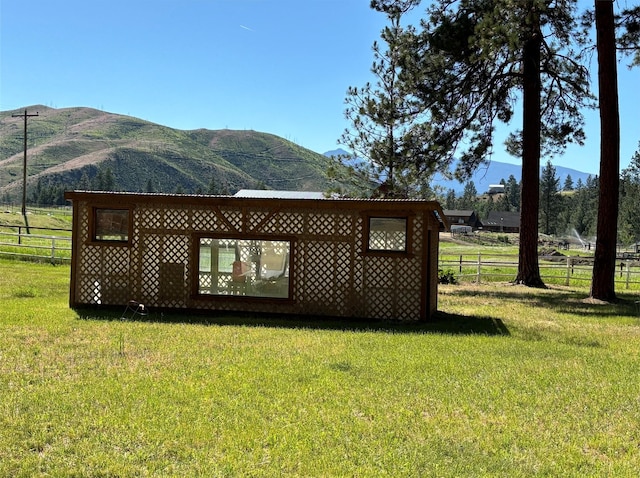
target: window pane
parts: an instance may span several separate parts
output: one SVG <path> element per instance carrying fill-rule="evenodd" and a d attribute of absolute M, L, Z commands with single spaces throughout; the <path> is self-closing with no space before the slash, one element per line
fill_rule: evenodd
<path fill-rule="evenodd" d="M 373 217 L 369 219 L 369 238 L 368 249 L 374 251 L 406 251 L 407 235 L 407 218 L 391 218 Z"/>
<path fill-rule="evenodd" d="M 129 210 L 115 209 L 95 209 L 95 240 L 102 241 L 128 241 L 129 227 Z"/>
<path fill-rule="evenodd" d="M 250 297 L 260 297 L 289 298 L 289 276 L 290 245 L 290 241 L 274 241 L 258 240 L 201 238 L 199 244 L 199 293 L 214 295 L 238 295 Z"/>

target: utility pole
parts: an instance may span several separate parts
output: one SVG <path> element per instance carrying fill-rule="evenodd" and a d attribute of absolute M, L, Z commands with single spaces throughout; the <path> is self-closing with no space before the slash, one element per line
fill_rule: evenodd
<path fill-rule="evenodd" d="M 26 211 L 26 200 L 27 178 L 27 121 L 29 117 L 39 116 L 38 112 L 34 114 L 28 114 L 25 108 L 24 113 L 20 114 L 13 114 L 12 117 L 24 117 L 24 145 L 23 168 L 23 182 L 22 205 L 22 212 L 25 222 L 27 228 L 27 232 L 29 235 L 29 228 Z"/>

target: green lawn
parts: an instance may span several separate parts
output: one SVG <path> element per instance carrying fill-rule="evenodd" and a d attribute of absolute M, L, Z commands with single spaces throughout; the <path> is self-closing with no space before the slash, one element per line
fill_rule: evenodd
<path fill-rule="evenodd" d="M 71 310 L 67 307 L 69 267 L 0 261 L 0 476 L 350 476 L 367 477 L 590 476 L 635 477 L 640 466 L 640 326 L 633 295 L 623 295 L 620 305 L 586 304 L 587 291 L 556 286 L 542 291 L 503 284 L 441 286 L 439 321 L 422 325 L 391 325 L 288 320 L 283 318 L 161 316 L 153 311 L 141 321 L 120 321 L 120 311 Z"/>

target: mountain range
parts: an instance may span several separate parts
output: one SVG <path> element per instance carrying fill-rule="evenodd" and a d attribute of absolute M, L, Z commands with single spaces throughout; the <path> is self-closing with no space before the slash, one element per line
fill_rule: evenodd
<path fill-rule="evenodd" d="M 327 177 L 327 170 L 337 163 L 330 157 L 347 153 L 339 149 L 319 154 L 275 135 L 249 130 L 179 130 L 136 118 L 83 107 L 57 109 L 38 105 L 18 110 L 0 112 L 0 200 L 17 202 L 23 188 L 24 111 L 39 114 L 28 118 L 27 194 L 29 198 L 38 197 L 43 189 L 54 189 L 59 198 L 68 189 L 101 189 L 100 184 L 108 180 L 111 190 L 130 191 L 232 194 L 241 189 L 266 189 L 308 191 L 326 191 L 337 184 Z M 521 166 L 493 161 L 489 165 L 478 170 L 471 179 L 480 193 L 511 175 L 520 180 Z M 580 178 L 584 183 L 589 174 L 556 166 L 562 185 L 567 174 L 571 174 L 574 183 Z M 461 193 L 465 184 L 437 177 L 432 184 Z"/>
<path fill-rule="evenodd" d="M 490 185 L 495 184 L 499 184 L 502 179 L 507 180 L 512 174 L 519 183 L 521 176 L 521 165 L 502 162 L 492 160 L 487 164 L 482 166 L 477 169 L 469 180 L 473 182 L 479 194 L 488 191 Z M 589 176 L 593 176 L 592 174 L 565 167 L 553 165 L 556 170 L 556 175 L 560 180 L 560 187 L 562 188 L 567 177 L 570 175 L 575 186 L 579 178 L 584 184 Z M 441 174 L 436 174 L 431 184 L 440 188 L 445 191 L 452 189 L 459 195 L 463 192 L 465 184 L 455 180 L 446 179 Z M 342 149 L 337 149 L 323 153 L 328 156 L 339 156 L 344 155 L 349 156 L 348 152 Z M 356 158 L 349 160 L 352 164 L 364 160 Z"/>
<path fill-rule="evenodd" d="M 36 105 L 25 109 L 31 114 L 39 114 L 28 118 L 27 142 L 28 146 L 27 175 L 28 198 L 44 186 L 71 189 L 82 189 L 95 182 L 96 178 L 108 177 L 115 190 L 132 191 L 234 194 L 239 189 L 248 188 L 311 191 L 326 191 L 331 184 L 325 173 L 333 161 L 324 155 L 311 151 L 275 135 L 248 130 L 178 130 L 136 118 L 83 107 L 57 109 Z M 0 198 L 16 200 L 21 195 L 23 171 L 23 141 L 24 109 L 0 112 Z"/>

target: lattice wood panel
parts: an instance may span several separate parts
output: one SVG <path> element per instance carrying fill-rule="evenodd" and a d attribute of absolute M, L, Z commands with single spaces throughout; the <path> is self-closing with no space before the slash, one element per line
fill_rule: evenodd
<path fill-rule="evenodd" d="M 277 216 L 277 222 L 273 230 L 274 232 L 278 231 L 285 234 L 298 235 L 303 233 L 304 229 L 303 215 L 289 212 L 279 212 Z"/>
<path fill-rule="evenodd" d="M 324 236 L 331 236 L 335 234 L 335 218 L 333 214 L 323 214 L 309 213 L 307 219 L 307 227 L 305 233 L 309 235 Z"/>
<path fill-rule="evenodd" d="M 275 233 L 277 230 L 277 214 L 267 211 L 257 210 L 259 211 L 249 211 L 247 215 L 247 221 L 248 231 Z"/>
<path fill-rule="evenodd" d="M 84 303 L 109 305 L 126 303 L 128 300 L 130 280 L 130 249 L 119 247 L 101 247 L 91 246 L 86 248 L 84 256 L 85 260 L 79 265 L 78 270 L 81 279 L 76 286 L 76 294 Z"/>
<path fill-rule="evenodd" d="M 192 214 L 192 229 L 198 231 L 214 231 L 222 229 L 221 222 L 217 215 L 208 210 L 195 209 Z"/>
<path fill-rule="evenodd" d="M 233 228 L 229 230 L 228 226 L 225 226 L 224 231 L 233 232 L 238 232 L 242 231 L 243 221 L 243 216 L 242 211 L 235 209 L 221 208 L 220 212 L 224 218 Z"/>
<path fill-rule="evenodd" d="M 424 232 L 423 218 L 420 216 L 416 216 L 413 220 L 413 227 L 412 238 L 408 239 L 413 241 L 412 244 L 413 251 L 418 254 L 421 253 L 423 248 Z"/>
<path fill-rule="evenodd" d="M 141 230 L 146 230 L 151 229 L 153 230 L 161 228 L 162 220 L 161 211 L 157 209 L 153 208 L 146 207 L 142 207 L 139 211 L 139 216 L 135 215 L 134 216 L 139 222 L 139 226 Z"/>
<path fill-rule="evenodd" d="M 77 232 L 78 236 L 78 241 L 82 244 L 88 241 L 90 232 L 89 219 L 89 213 L 90 209 L 87 203 L 83 202 L 79 208 L 77 212 L 78 216 L 78 223 L 79 229 Z"/>
<path fill-rule="evenodd" d="M 148 304 L 155 304 L 159 295 L 160 285 L 160 281 L 159 266 L 162 241 L 160 236 L 152 234 L 150 235 L 143 235 L 141 240 L 142 248 L 142 253 L 141 276 L 142 280 L 141 295 L 141 300 Z"/>
<path fill-rule="evenodd" d="M 179 209 L 166 209 L 164 212 L 163 223 L 162 225 L 164 229 L 170 229 L 187 230 L 189 227 L 189 215 L 187 210 L 181 208 Z"/>
<path fill-rule="evenodd" d="M 162 236 L 157 234 L 143 236 L 142 273 L 142 280 L 141 295 L 143 300 L 148 303 L 163 307 L 171 307 L 180 308 L 186 306 L 186 295 L 189 286 L 188 282 L 190 242 L 189 236 L 179 235 Z"/>
<path fill-rule="evenodd" d="M 299 286 L 298 292 L 300 301 L 305 304 L 305 310 L 309 313 L 317 314 L 326 313 L 337 315 L 345 315 L 348 309 L 348 301 L 351 289 L 351 248 L 349 244 L 333 242 L 306 241 L 301 251 L 302 263 L 295 265 L 300 273 L 297 277 Z"/>

